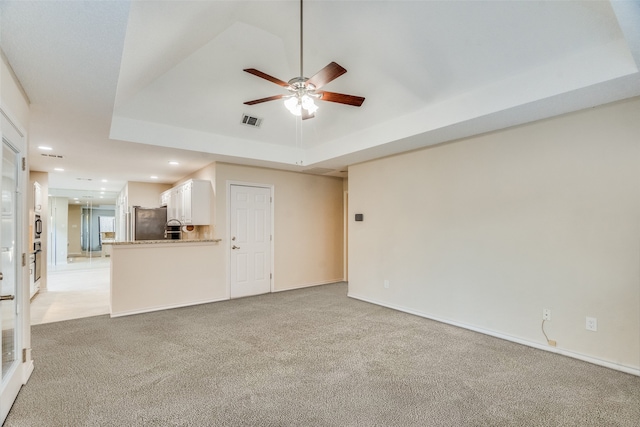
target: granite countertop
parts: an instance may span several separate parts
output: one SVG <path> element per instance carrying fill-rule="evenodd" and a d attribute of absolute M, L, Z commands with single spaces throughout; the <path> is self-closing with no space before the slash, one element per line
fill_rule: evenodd
<path fill-rule="evenodd" d="M 117 246 L 122 245 L 134 245 L 157 244 L 170 244 L 193 243 L 218 243 L 223 239 L 188 239 L 184 240 L 180 239 L 164 239 L 162 240 L 150 240 L 128 241 L 115 241 L 111 242 L 103 241 L 103 244 L 108 245 L 113 245 Z"/>

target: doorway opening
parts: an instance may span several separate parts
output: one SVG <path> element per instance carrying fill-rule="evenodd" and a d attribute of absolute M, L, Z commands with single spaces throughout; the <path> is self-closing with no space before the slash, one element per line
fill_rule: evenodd
<path fill-rule="evenodd" d="M 55 189 L 49 191 L 47 221 L 48 238 L 47 253 L 46 286 L 31 300 L 31 325 L 106 314 L 110 313 L 110 246 L 102 244 L 107 240 L 113 240 L 115 232 L 115 205 L 97 203 L 94 198 L 99 200 L 99 196 L 84 192 L 78 197 L 68 196 Z"/>

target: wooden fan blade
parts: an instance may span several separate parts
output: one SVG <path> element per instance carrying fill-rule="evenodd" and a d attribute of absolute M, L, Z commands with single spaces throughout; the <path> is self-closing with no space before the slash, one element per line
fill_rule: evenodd
<path fill-rule="evenodd" d="M 313 84 L 317 90 L 318 89 L 323 86 L 332 81 L 343 74 L 347 72 L 347 70 L 335 62 L 332 62 L 329 64 L 313 76 L 306 82 L 309 84 Z"/>
<path fill-rule="evenodd" d="M 277 95 L 269 97 L 258 99 L 250 101 L 244 102 L 245 105 L 253 105 L 257 104 L 274 100 L 282 99 L 285 95 Z"/>
<path fill-rule="evenodd" d="M 315 92 L 321 95 L 320 100 L 325 101 L 340 103 L 358 107 L 361 106 L 365 99 L 366 98 L 357 96 L 324 91 Z"/>
<path fill-rule="evenodd" d="M 264 79 L 281 86 L 284 87 L 289 87 L 288 83 L 269 75 L 258 70 L 253 68 L 243 69 L 243 71 Z"/>

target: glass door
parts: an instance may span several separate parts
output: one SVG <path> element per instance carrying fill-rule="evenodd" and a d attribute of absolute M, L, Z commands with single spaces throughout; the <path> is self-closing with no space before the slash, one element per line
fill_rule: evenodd
<path fill-rule="evenodd" d="M 16 151 L 3 139 L 1 169 L 0 198 L 0 327 L 2 334 L 0 349 L 2 361 L 1 391 L 0 404 L 0 422 L 4 420 L 22 384 L 21 377 L 19 351 L 21 344 L 20 318 L 18 314 L 19 301 L 22 295 L 18 288 L 18 260 L 17 235 L 18 223 L 17 219 L 18 157 Z"/>

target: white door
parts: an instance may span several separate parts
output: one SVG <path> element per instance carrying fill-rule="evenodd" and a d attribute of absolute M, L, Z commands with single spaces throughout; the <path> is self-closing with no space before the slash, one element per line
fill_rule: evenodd
<path fill-rule="evenodd" d="M 17 218 L 18 158 L 17 154 L 5 139 L 2 146 L 0 194 L 0 292 L 0 327 L 2 334 L 0 349 L 2 361 L 1 393 L 0 402 L 0 422 L 4 421 L 22 385 L 22 375 L 20 355 L 21 343 L 21 317 L 18 313 L 19 303 L 22 297 L 22 293 L 18 287 L 18 250 L 17 246 L 18 238 L 17 228 L 18 224 Z"/>
<path fill-rule="evenodd" d="M 230 192 L 230 277 L 230 297 L 234 298 L 267 293 L 271 291 L 271 188 L 236 185 L 230 185 Z"/>

